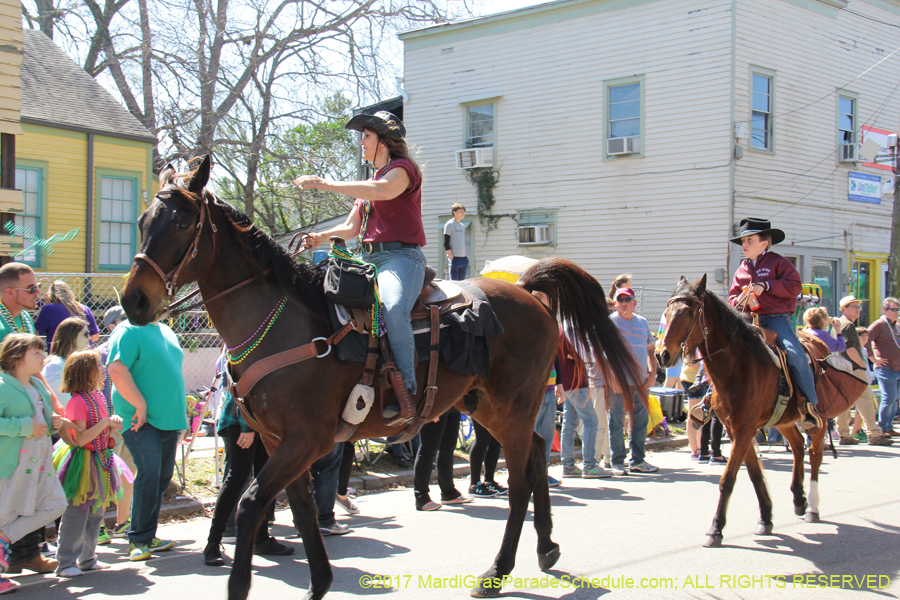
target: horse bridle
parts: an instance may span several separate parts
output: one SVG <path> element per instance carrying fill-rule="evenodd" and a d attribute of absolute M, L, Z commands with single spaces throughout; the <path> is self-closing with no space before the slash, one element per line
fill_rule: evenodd
<path fill-rule="evenodd" d="M 181 286 L 177 286 L 177 278 L 182 270 L 197 254 L 197 250 L 203 229 L 204 218 L 208 221 L 212 234 L 213 256 L 216 252 L 216 237 L 217 229 L 212 220 L 211 212 L 206 208 L 209 201 L 208 191 L 203 190 L 203 197 L 200 202 L 200 214 L 197 229 L 192 241 L 178 265 L 167 274 L 148 256 L 142 253 L 135 255 L 134 260 L 142 260 L 151 266 L 166 286 L 167 294 L 170 300 L 176 296 Z M 196 290 L 175 303 L 170 305 L 168 309 L 169 316 L 173 317 L 201 306 L 224 296 L 274 271 L 271 267 L 261 273 L 253 276 L 207 299 L 203 299 L 188 306 L 182 306 L 200 294 L 200 289 Z M 298 249 L 290 255 L 294 257 L 306 250 L 300 243 Z M 308 233 L 299 233 L 292 238 L 291 245 L 299 237 L 303 236 L 310 237 Z M 163 200 L 163 195 L 169 190 L 165 189 L 156 194 L 156 198 Z"/>
<path fill-rule="evenodd" d="M 702 343 L 704 347 L 704 352 L 703 359 L 707 359 L 717 354 L 726 350 L 727 346 L 711 353 L 709 352 L 708 329 L 705 319 L 704 303 L 702 299 L 695 296 L 685 295 L 679 295 L 668 299 L 667 307 L 678 301 L 682 301 L 694 306 L 699 306 L 692 322 L 691 327 L 683 342 L 680 344 L 682 351 L 682 360 L 687 361 L 687 352 L 686 345 L 692 334 L 695 328 L 699 323 L 702 336 Z"/>
<path fill-rule="evenodd" d="M 145 254 L 141 253 L 135 255 L 134 260 L 142 260 L 151 266 L 165 284 L 167 295 L 170 299 L 175 297 L 180 287 L 177 283 L 177 278 L 185 266 L 196 257 L 199 243 L 203 230 L 204 220 L 208 220 L 211 230 L 214 234 L 218 231 L 212 221 L 211 212 L 207 210 L 208 198 L 205 193 L 200 202 L 200 212 L 198 224 L 192 241 L 178 265 L 168 273 L 164 272 L 155 261 Z M 156 194 L 156 199 L 163 200 L 163 195 L 168 191 L 164 189 Z M 212 235 L 213 255 L 216 251 L 216 236 Z"/>

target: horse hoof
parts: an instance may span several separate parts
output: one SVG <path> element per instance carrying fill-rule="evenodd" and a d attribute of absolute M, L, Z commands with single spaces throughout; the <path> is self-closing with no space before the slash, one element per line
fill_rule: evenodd
<path fill-rule="evenodd" d="M 805 515 L 805 521 L 809 523 L 815 523 L 820 522 L 819 513 L 815 512 L 807 512 Z"/>
<path fill-rule="evenodd" d="M 773 524 L 770 522 L 766 522 L 760 521 L 756 530 L 755 535 L 771 535 L 773 532 Z"/>
<path fill-rule="evenodd" d="M 561 555 L 559 545 L 555 543 L 555 547 L 546 553 L 542 554 L 538 553 L 539 566 L 542 571 L 548 571 L 557 563 Z"/>
<path fill-rule="evenodd" d="M 501 592 L 501 586 L 502 582 L 501 578 L 494 577 L 490 578 L 479 578 L 478 584 L 470 590 L 470 596 L 477 598 L 490 598 L 499 596 Z"/>
<path fill-rule="evenodd" d="M 801 505 L 794 505 L 795 515 L 800 516 L 804 515 L 808 506 L 807 503 L 805 503 Z"/>
<path fill-rule="evenodd" d="M 706 539 L 702 547 L 710 548 L 721 547 L 723 540 L 723 534 L 715 534 L 713 535 L 707 535 Z"/>

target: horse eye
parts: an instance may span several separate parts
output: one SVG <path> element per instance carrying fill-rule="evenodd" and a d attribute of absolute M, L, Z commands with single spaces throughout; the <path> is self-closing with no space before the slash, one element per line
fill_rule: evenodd
<path fill-rule="evenodd" d="M 188 230 L 191 224 L 191 222 L 189 221 L 177 221 L 176 224 L 176 228 L 183 231 Z"/>

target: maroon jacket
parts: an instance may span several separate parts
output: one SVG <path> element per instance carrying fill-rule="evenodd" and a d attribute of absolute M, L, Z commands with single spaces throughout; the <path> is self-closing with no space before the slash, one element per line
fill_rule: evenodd
<path fill-rule="evenodd" d="M 791 262 L 779 254 L 772 252 L 767 252 L 758 257 L 755 267 L 750 259 L 745 259 L 735 273 L 729 295 L 728 301 L 733 307 L 744 286 L 748 286 L 752 283 L 763 283 L 768 289 L 758 297 L 760 306 L 756 312 L 760 315 L 791 313 L 795 311 L 802 286 L 800 276 L 796 269 Z M 750 312 L 746 305 L 743 312 Z"/>

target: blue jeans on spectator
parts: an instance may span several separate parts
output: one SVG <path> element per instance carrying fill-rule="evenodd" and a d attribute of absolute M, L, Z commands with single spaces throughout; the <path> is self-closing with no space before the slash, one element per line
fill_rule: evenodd
<path fill-rule="evenodd" d="M 462 280 L 466 279 L 469 262 L 468 257 L 454 257 L 451 262 L 450 273 L 450 280 Z"/>
<path fill-rule="evenodd" d="M 612 393 L 609 408 L 609 430 L 612 466 L 624 467 L 627 452 L 624 441 L 624 410 L 623 397 L 621 393 Z M 630 440 L 630 444 L 632 459 L 632 464 L 638 464 L 644 461 L 645 455 L 645 442 L 649 417 L 647 411 L 638 394 L 634 392 L 634 411 L 632 417 L 632 432 Z"/>
<path fill-rule="evenodd" d="M 339 474 L 342 461 L 344 442 L 337 442 L 330 452 L 316 461 L 313 466 L 312 473 L 314 480 L 313 491 L 318 514 L 318 522 L 320 527 L 329 527 L 335 523 L 334 507 L 338 485 Z"/>
<path fill-rule="evenodd" d="M 879 385 L 881 398 L 878 410 L 878 422 L 883 431 L 887 432 L 893 429 L 892 423 L 897 414 L 898 408 L 898 397 L 900 397 L 900 372 L 892 370 L 887 367 L 875 367 L 874 372 Z"/>
<path fill-rule="evenodd" d="M 787 359 L 793 380 L 798 386 L 801 393 L 811 404 L 816 405 L 818 401 L 815 389 L 815 382 L 813 372 L 809 365 L 807 355 L 791 322 L 790 316 L 786 314 L 759 315 L 759 326 L 776 331 L 777 337 L 776 345 L 787 352 Z"/>
<path fill-rule="evenodd" d="M 174 471 L 177 443 L 180 432 L 173 430 L 159 430 L 147 422 L 138 431 L 128 430 L 123 431 L 122 436 L 125 443 L 132 456 L 138 471 L 134 481 L 131 517 L 131 528 L 128 534 L 129 540 L 132 544 L 149 545 L 156 536 L 159 516 L 163 495 L 171 480 Z"/>
<path fill-rule="evenodd" d="M 415 372 L 415 345 L 410 316 L 411 311 L 424 283 L 426 260 L 422 249 L 409 247 L 386 251 L 378 251 L 362 255 L 365 261 L 375 264 L 378 270 L 377 282 L 381 301 L 384 307 L 383 313 L 388 335 L 388 340 L 395 363 L 410 393 L 415 394 L 417 388 Z"/>
<path fill-rule="evenodd" d="M 542 403 L 537 416 L 534 431 L 543 437 L 546 443 L 546 461 L 549 466 L 550 460 L 551 448 L 554 437 L 557 402 L 553 387 L 548 387 L 544 394 Z"/>
<path fill-rule="evenodd" d="M 596 432 L 598 423 L 590 393 L 590 388 L 581 388 L 565 392 L 564 411 L 561 438 L 561 461 L 564 468 L 572 468 L 575 462 L 574 451 L 574 441 L 579 419 L 583 420 L 584 426 L 582 436 L 582 449 L 583 465 L 585 469 L 597 467 L 598 462 L 595 454 Z"/>

